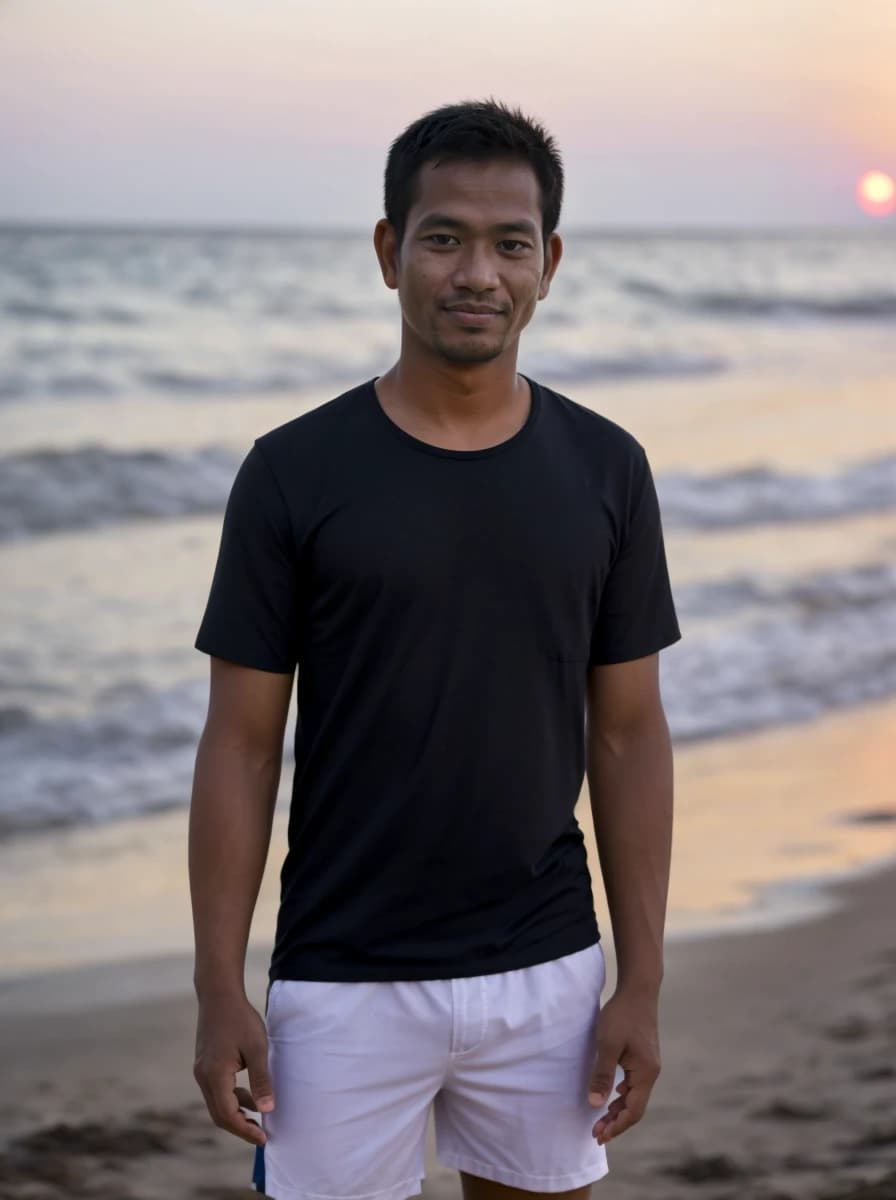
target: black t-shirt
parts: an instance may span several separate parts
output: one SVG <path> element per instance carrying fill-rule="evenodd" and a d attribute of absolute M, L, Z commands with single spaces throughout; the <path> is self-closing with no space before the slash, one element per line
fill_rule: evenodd
<path fill-rule="evenodd" d="M 520 968 L 584 949 L 599 938 L 583 836 L 573 812 L 583 780 L 586 673 L 589 667 L 644 657 L 680 639 L 651 469 L 641 443 L 616 423 L 529 379 L 532 405 L 524 427 L 499 445 L 471 452 L 439 448 L 407 434 L 386 415 L 371 380 L 258 438 L 239 469 L 229 498 L 209 601 L 195 644 L 208 654 L 261 670 L 290 673 L 298 666 L 295 771 L 271 979 L 370 980 L 449 978 Z"/>

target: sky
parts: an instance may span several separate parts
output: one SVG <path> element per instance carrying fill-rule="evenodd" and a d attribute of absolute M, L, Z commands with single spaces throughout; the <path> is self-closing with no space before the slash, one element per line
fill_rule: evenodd
<path fill-rule="evenodd" d="M 288 226 L 369 229 L 382 212 L 382 169 L 390 141 L 417 116 L 443 103 L 494 96 L 535 116 L 554 134 L 563 155 L 568 189 L 560 228 L 869 225 L 887 219 L 863 214 L 855 201 L 855 180 L 870 168 L 896 173 L 896 0 L 532 0 L 75 0 L 0 0 L 0 220 L 222 226 Z"/>

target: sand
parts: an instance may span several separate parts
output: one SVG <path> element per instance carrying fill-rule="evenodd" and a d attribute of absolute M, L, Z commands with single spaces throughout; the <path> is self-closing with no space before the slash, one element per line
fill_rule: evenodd
<path fill-rule="evenodd" d="M 593 1189 L 603 1200 L 669 1199 L 697 1195 L 719 1200 L 896 1197 L 896 869 L 891 868 L 835 885 L 832 911 L 780 929 L 672 942 L 668 948 L 662 1007 L 663 1072 L 644 1122 L 609 1146 L 611 1174 Z M 25 1200 L 249 1197 L 250 1148 L 210 1125 L 191 1076 L 194 1003 L 189 990 L 190 958 L 169 957 L 32 977 L 3 985 L 0 991 L 0 1052 L 5 1067 L 0 1164 L 0 1197 Z M 458 1176 L 435 1163 L 430 1130 L 426 1195 L 459 1197 Z M 254 951 L 249 962 L 250 991 L 257 1002 L 263 994 L 264 958 Z M 877 1190 L 861 1190 L 888 1178 Z"/>
<path fill-rule="evenodd" d="M 609 1147 L 611 1174 L 593 1189 L 599 1200 L 677 1200 L 695 1195 L 714 1200 L 871 1200 L 896 1197 L 896 828 L 891 776 L 896 702 L 882 701 L 799 725 L 677 748 L 676 797 L 682 815 L 673 866 L 672 915 L 661 1013 L 664 1068 L 645 1121 Z M 0 1055 L 6 1071 L 0 1109 L 0 1200 L 190 1200 L 250 1196 L 251 1148 L 212 1126 L 191 1075 L 195 1012 L 189 953 L 145 957 L 143 909 L 163 910 L 182 932 L 189 926 L 183 897 L 169 899 L 184 883 L 182 814 L 162 814 L 152 829 L 156 856 L 146 859 L 143 839 L 130 832 L 131 848 L 113 830 L 93 831 L 91 857 L 78 835 L 20 845 L 4 859 L 13 876 L 7 900 L 21 902 L 2 927 L 56 963 L 55 969 L 7 971 L 0 978 Z M 59 968 L 56 933 L 86 947 L 114 946 L 114 964 Z M 446 1198 L 460 1196 L 457 1174 L 435 1162 L 431 1127 L 425 1194 Z M 263 1005 L 267 948 L 251 949 L 247 976 L 253 1003 Z M 41 906 L 34 880 L 56 880 L 59 902 Z M 72 870 L 94 896 L 92 906 L 78 901 Z M 837 868 L 840 881 L 819 889 L 812 880 Z M 784 872 L 803 883 L 780 891 Z M 606 930 L 605 909 L 598 885 L 595 902 Z M 122 936 L 129 927 L 134 939 L 127 956 Z M 63 891 L 77 916 L 67 923 Z M 610 981 L 616 972 L 607 936 Z"/>

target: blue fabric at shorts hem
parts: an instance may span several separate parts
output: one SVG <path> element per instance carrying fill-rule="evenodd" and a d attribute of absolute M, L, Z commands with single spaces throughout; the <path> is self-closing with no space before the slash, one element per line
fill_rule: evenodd
<path fill-rule="evenodd" d="M 255 1186 L 257 1192 L 261 1193 L 265 1193 L 265 1171 L 264 1146 L 257 1146 L 255 1150 L 255 1157 L 251 1183 Z"/>

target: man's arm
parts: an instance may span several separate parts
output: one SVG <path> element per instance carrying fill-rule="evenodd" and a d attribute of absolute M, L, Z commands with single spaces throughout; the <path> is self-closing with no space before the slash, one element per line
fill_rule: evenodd
<path fill-rule="evenodd" d="M 603 1009 L 599 1024 L 598 1053 L 590 1084 L 591 1101 L 599 1108 L 610 1099 L 617 1063 L 626 1073 L 607 1114 L 594 1126 L 599 1143 L 619 1135 L 641 1118 L 660 1068 L 657 1026 L 659 991 L 663 974 L 663 938 L 670 869 L 673 798 L 673 767 L 671 741 L 659 690 L 659 654 L 654 654 L 636 660 L 594 667 L 589 671 L 587 696 L 586 765 L 598 853 L 612 923 L 618 970 L 617 989 Z"/>
<path fill-rule="evenodd" d="M 246 998 L 244 982 L 245 958 L 251 921 L 265 866 L 282 763 L 283 740 L 294 675 L 257 670 L 212 657 L 209 710 L 197 751 L 189 830 L 189 869 L 195 941 L 195 985 L 200 1006 L 194 1072 L 215 1123 L 254 1144 L 264 1144 L 264 1133 L 238 1110 L 240 1105 L 268 1112 L 274 1105 L 267 1065 L 267 1040 L 263 1020 Z M 251 1095 L 235 1087 L 235 1074 L 248 1067 Z"/>

